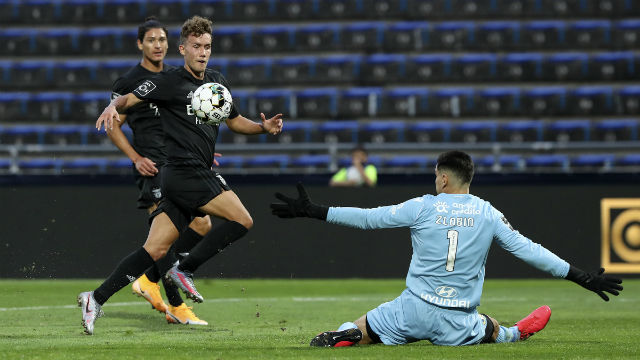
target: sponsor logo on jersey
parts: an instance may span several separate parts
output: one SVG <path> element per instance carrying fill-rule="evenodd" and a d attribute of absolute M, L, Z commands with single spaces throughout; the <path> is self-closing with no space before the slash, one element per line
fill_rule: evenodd
<path fill-rule="evenodd" d="M 443 213 L 448 213 L 448 206 L 445 202 L 439 201 L 433 204 L 433 206 L 437 209 L 435 210 L 439 213 L 445 212 Z"/>
<path fill-rule="evenodd" d="M 160 199 L 162 197 L 161 190 L 160 188 L 153 188 L 152 191 L 153 197 L 156 199 Z"/>
<path fill-rule="evenodd" d="M 470 308 L 470 300 L 463 300 L 450 298 L 446 298 L 441 296 L 434 295 L 422 293 L 420 296 L 422 299 L 429 303 L 445 307 L 466 308 Z M 437 291 L 440 287 L 435 290 Z M 457 297 L 457 291 L 456 294 Z"/>
<path fill-rule="evenodd" d="M 142 97 L 146 96 L 156 88 L 155 84 L 149 80 L 145 80 L 139 87 L 134 90 L 134 92 Z"/>
<path fill-rule="evenodd" d="M 187 99 L 192 99 L 193 97 L 193 91 L 190 91 L 188 95 L 187 94 Z"/>
<path fill-rule="evenodd" d="M 503 222 L 504 223 L 508 226 L 510 230 L 515 231 L 511 224 L 509 222 L 506 218 L 507 217 L 502 216 L 501 219 Z"/>
<path fill-rule="evenodd" d="M 457 296 L 458 294 L 456 289 L 452 287 L 446 286 L 440 286 L 435 289 L 435 293 L 440 296 L 444 298 L 452 298 Z"/>
<path fill-rule="evenodd" d="M 452 215 L 458 215 L 462 214 L 469 215 L 476 215 L 480 214 L 480 210 L 476 209 L 474 204 L 453 203 L 452 206 L 454 209 L 451 211 Z"/>

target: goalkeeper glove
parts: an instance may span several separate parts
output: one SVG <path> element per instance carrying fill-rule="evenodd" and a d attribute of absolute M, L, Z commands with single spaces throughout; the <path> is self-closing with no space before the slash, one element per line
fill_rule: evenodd
<path fill-rule="evenodd" d="M 624 288 L 620 285 L 623 281 L 620 279 L 604 275 L 604 268 L 587 273 L 580 269 L 573 266 L 570 266 L 566 279 L 574 282 L 589 290 L 594 292 L 600 296 L 605 301 L 609 301 L 609 297 L 605 293 L 605 291 L 617 296 Z"/>
<path fill-rule="evenodd" d="M 286 196 L 280 193 L 275 193 L 275 197 L 284 202 L 285 203 L 274 203 L 270 204 L 272 214 L 282 218 L 307 217 L 320 219 L 322 220 L 326 220 L 329 208 L 327 206 L 319 205 L 312 203 L 302 183 L 297 183 L 298 194 L 298 198 L 294 199 Z"/>

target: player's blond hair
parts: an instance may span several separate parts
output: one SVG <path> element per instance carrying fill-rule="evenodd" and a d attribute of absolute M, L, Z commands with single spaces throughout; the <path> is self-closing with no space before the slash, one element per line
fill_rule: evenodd
<path fill-rule="evenodd" d="M 191 35 L 198 37 L 204 34 L 212 34 L 212 21 L 206 18 L 198 16 L 193 16 L 184 22 L 181 29 L 180 38 L 180 44 L 184 44 L 187 38 Z"/>

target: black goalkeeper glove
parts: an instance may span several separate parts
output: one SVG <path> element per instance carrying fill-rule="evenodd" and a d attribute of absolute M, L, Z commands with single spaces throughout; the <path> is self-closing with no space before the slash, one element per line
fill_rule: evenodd
<path fill-rule="evenodd" d="M 326 220 L 329 208 L 327 206 L 319 205 L 312 203 L 302 183 L 297 183 L 298 194 L 299 194 L 297 199 L 290 198 L 280 193 L 275 193 L 275 197 L 284 202 L 285 203 L 271 203 L 270 205 L 273 215 L 283 218 L 306 217 L 315 218 L 323 220 Z"/>
<path fill-rule="evenodd" d="M 604 275 L 604 268 L 587 273 L 580 269 L 573 266 L 570 266 L 566 279 L 574 282 L 589 290 L 594 292 L 600 296 L 605 301 L 609 301 L 609 297 L 604 293 L 605 291 L 617 296 L 624 288 L 620 285 L 623 281 L 620 279 Z"/>

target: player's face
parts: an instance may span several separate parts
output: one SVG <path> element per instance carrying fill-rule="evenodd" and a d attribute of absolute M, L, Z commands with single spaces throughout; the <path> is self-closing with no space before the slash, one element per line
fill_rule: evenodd
<path fill-rule="evenodd" d="M 180 51 L 185 60 L 185 64 L 194 74 L 198 76 L 204 72 L 207 66 L 211 53 L 211 48 L 212 38 L 210 34 L 203 34 L 197 37 L 190 34 L 184 44 L 180 45 Z"/>
<path fill-rule="evenodd" d="M 160 28 L 155 28 L 147 31 L 145 34 L 142 42 L 138 41 L 139 49 L 143 51 L 143 56 L 147 59 L 152 62 L 158 63 L 163 60 L 167 53 L 168 47 L 168 43 L 167 36 L 164 30 Z"/>

